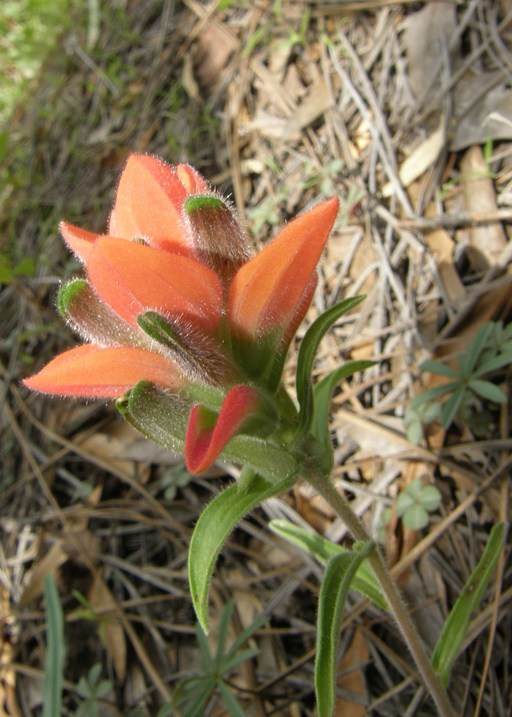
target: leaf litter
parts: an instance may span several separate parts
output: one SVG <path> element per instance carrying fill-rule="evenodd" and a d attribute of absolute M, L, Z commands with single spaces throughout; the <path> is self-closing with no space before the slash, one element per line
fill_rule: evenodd
<path fill-rule="evenodd" d="M 59 279 L 75 275 L 77 268 L 56 235 L 60 218 L 98 230 L 104 226 L 120 169 L 130 151 L 149 151 L 172 162 L 189 161 L 232 197 L 258 244 L 267 241 L 287 219 L 333 191 L 345 202 L 320 270 L 319 286 L 308 321 L 340 298 L 364 292 L 367 297 L 324 341 L 314 370 L 319 377 L 348 358 L 375 358 L 376 366 L 339 387 L 333 402 L 332 436 L 336 446 L 335 481 L 374 532 L 385 509 L 392 513 L 382 532 L 386 551 L 427 642 L 434 645 L 438 628 L 481 555 L 492 523 L 506 519 L 509 507 L 510 421 L 508 403 L 491 414 L 486 440 L 480 440 L 465 423 L 446 430 L 434 424 L 422 445 L 407 442 L 403 418 L 410 399 L 434 384 L 417 369 L 425 358 L 453 358 L 464 351 L 484 321 L 511 321 L 510 265 L 512 120 L 510 79 L 512 19 L 509 3 L 313 2 L 116 2 L 108 0 L 94 16 L 82 12 L 10 119 L 0 194 L 1 250 L 13 267 L 28 256 L 37 262 L 34 276 L 13 275 L 0 294 L 2 383 L 1 602 L 4 628 L 0 693 L 7 714 L 36 715 L 42 700 L 44 616 L 40 590 L 46 574 L 55 574 L 67 622 L 68 650 L 65 703 L 72 712 L 80 701 L 74 686 L 98 663 L 115 688 L 102 703 L 107 714 L 156 714 L 180 680 L 197 670 L 198 652 L 185 569 L 188 541 L 202 506 L 237 474 L 237 468 L 223 463 L 198 480 L 170 479 L 174 457 L 142 446 L 139 437 L 122 426 L 111 408 L 45 399 L 21 391 L 18 380 L 73 339 L 56 321 L 53 305 Z M 241 523 L 226 546 L 211 589 L 217 616 L 231 595 L 236 597 L 234 636 L 262 612 L 269 621 L 251 637 L 260 653 L 228 679 L 246 714 L 312 715 L 315 606 L 320 572 L 311 559 L 266 531 L 268 519 L 285 518 L 344 543 L 349 536 L 322 501 L 302 487 L 271 501 Z M 432 714 L 392 623 L 353 594 L 342 625 L 339 683 L 339 714 Z M 507 715 L 509 710 L 510 574 L 506 553 L 470 631 L 454 673 L 451 695 L 465 714 Z M 442 493 L 442 509 L 422 533 L 405 528 L 395 515 L 397 494 L 420 477 Z M 510 378 L 503 370 L 495 379 L 509 393 Z M 170 480 L 176 480 L 173 500 L 164 496 Z M 213 714 L 226 714 L 218 700 Z"/>

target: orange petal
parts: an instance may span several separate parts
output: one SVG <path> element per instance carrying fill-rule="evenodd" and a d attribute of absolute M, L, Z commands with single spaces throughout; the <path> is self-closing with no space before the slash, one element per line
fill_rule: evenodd
<path fill-rule="evenodd" d="M 87 269 L 91 285 L 102 299 L 120 316 L 131 325 L 136 325 L 137 316 L 153 309 L 165 317 L 177 319 L 185 330 L 188 323 L 193 330 L 199 328 L 210 334 L 215 332 L 219 324 L 222 305 L 222 289 L 216 274 L 195 260 L 156 249 L 138 243 L 110 237 L 103 237 L 97 241 L 90 256 Z"/>
<path fill-rule="evenodd" d="M 159 385 L 172 388 L 179 388 L 183 382 L 175 365 L 163 356 L 143 349 L 128 347 L 115 347 L 103 348 L 87 344 L 71 349 L 56 357 L 39 372 L 23 381 L 28 388 L 46 393 L 70 396 L 116 398 L 121 396 L 141 380 L 146 380 Z"/>
<path fill-rule="evenodd" d="M 183 185 L 188 195 L 189 194 L 204 193 L 209 189 L 207 184 L 200 174 L 193 168 L 189 165 L 185 164 L 179 164 L 176 168 L 176 175 Z"/>
<path fill-rule="evenodd" d="M 185 232 L 180 222 L 180 209 L 189 187 L 193 185 L 192 169 L 188 168 L 182 172 L 187 180 L 185 186 L 177 174 L 175 168 L 149 155 L 136 154 L 129 157 L 119 183 L 114 208 L 109 219 L 109 235 L 131 239 L 144 239 L 152 246 L 174 252 L 188 254 L 189 249 Z"/>
<path fill-rule="evenodd" d="M 245 421 L 256 408 L 259 402 L 259 396 L 257 391 L 248 386 L 241 385 L 231 388 L 225 398 L 218 416 L 198 404 L 193 407 L 190 413 L 185 442 L 185 457 L 187 469 L 194 474 L 199 474 L 212 465 L 228 442 L 234 437 Z"/>
<path fill-rule="evenodd" d="M 87 262 L 95 242 L 100 235 L 80 228 L 66 222 L 62 221 L 59 225 L 60 232 L 69 247 L 83 262 Z"/>
<path fill-rule="evenodd" d="M 228 300 L 229 320 L 234 331 L 247 338 L 254 338 L 278 329 L 286 333 L 290 324 L 296 325 L 307 309 L 312 296 L 310 288 L 314 279 L 316 267 L 337 214 L 339 201 L 334 197 L 318 205 L 289 223 L 270 244 L 239 270 L 231 285 Z"/>

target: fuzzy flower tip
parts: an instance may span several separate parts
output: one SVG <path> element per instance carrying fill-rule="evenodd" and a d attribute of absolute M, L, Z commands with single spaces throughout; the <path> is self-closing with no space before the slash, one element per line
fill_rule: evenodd
<path fill-rule="evenodd" d="M 338 211 L 338 199 L 325 200 L 286 225 L 274 240 L 253 257 L 233 209 L 190 165 L 170 166 L 153 156 L 134 154 L 128 160 L 120 179 L 106 234 L 96 234 L 64 222 L 59 226 L 64 240 L 84 265 L 86 279 L 76 279 L 61 288 L 58 304 L 62 314 L 86 343 L 63 353 L 23 383 L 29 388 L 56 395 L 118 399 L 141 381 L 150 382 L 166 393 L 176 394 L 189 413 L 188 425 L 182 438 L 188 468 L 197 473 L 209 468 L 233 436 L 243 431 L 248 418 L 258 413 L 261 394 L 267 396 L 277 389 L 273 367 L 281 365 L 290 342 L 311 301 L 316 281 L 316 267 Z M 213 389 L 222 398 L 215 408 L 202 406 L 189 397 L 193 386 Z"/>

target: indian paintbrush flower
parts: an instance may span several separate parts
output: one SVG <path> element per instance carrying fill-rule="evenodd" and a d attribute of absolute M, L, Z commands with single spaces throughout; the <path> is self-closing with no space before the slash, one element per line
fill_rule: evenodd
<path fill-rule="evenodd" d="M 27 387 L 51 394 L 119 399 L 141 382 L 148 382 L 173 399 L 176 412 L 183 416 L 183 427 L 178 429 L 189 471 L 198 473 L 208 468 L 236 434 L 254 430 L 255 418 L 269 419 L 268 407 L 279 388 L 284 359 L 291 340 L 310 303 L 316 284 L 316 267 L 338 211 L 337 199 L 326 200 L 287 224 L 277 237 L 252 258 L 245 236 L 229 203 L 211 189 L 201 176 L 188 165 L 170 166 L 149 155 L 131 155 L 121 176 L 107 234 L 95 234 L 63 222 L 60 226 L 63 239 L 83 264 L 87 279 L 75 279 L 61 288 L 58 301 L 59 310 L 86 343 L 56 357 L 38 373 L 24 381 Z"/>

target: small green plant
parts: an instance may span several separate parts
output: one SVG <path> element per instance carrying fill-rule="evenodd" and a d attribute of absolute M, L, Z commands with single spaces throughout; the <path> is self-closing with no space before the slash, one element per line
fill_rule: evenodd
<path fill-rule="evenodd" d="M 265 225 L 276 226 L 280 221 L 280 214 L 279 209 L 282 205 L 285 194 L 283 189 L 283 191 L 274 196 L 268 196 L 257 206 L 248 212 L 252 230 L 257 235 Z"/>
<path fill-rule="evenodd" d="M 162 478 L 162 482 L 163 492 L 165 499 L 170 500 L 174 499 L 179 489 L 187 485 L 193 477 L 191 475 L 187 470 L 184 464 L 180 463 L 167 469 Z"/>
<path fill-rule="evenodd" d="M 488 139 L 483 147 L 483 161 L 486 168 L 482 171 L 476 171 L 470 174 L 468 178 L 476 180 L 481 179 L 495 179 L 496 175 L 492 168 L 493 141 L 491 137 L 490 139 Z M 461 176 L 459 175 L 447 180 L 442 186 L 440 192 L 440 199 L 444 200 L 451 190 L 460 187 L 461 181 Z"/>
<path fill-rule="evenodd" d="M 414 398 L 409 405 L 404 418 L 408 439 L 417 445 L 423 437 L 423 426 L 438 419 L 443 427 L 447 428 L 458 418 L 466 422 L 478 436 L 489 425 L 487 420 L 483 424 L 478 419 L 485 407 L 485 401 L 494 404 L 506 403 L 507 398 L 503 390 L 487 378 L 490 374 L 511 364 L 512 360 L 512 323 L 505 325 L 501 322 L 488 322 L 481 327 L 463 354 L 458 355 L 456 366 L 452 366 L 440 360 L 433 359 L 423 362 L 420 367 L 421 371 L 433 373 L 449 379 L 449 381 L 425 391 Z"/>
<path fill-rule="evenodd" d="M 172 705 L 182 717 L 201 717 L 206 714 L 216 701 L 220 701 L 232 717 L 244 717 L 245 713 L 228 685 L 227 680 L 230 674 L 240 663 L 253 657 L 259 652 L 255 647 L 243 647 L 252 634 L 262 626 L 263 619 L 258 619 L 239 634 L 231 644 L 227 646 L 228 631 L 234 607 L 233 601 L 229 601 L 221 614 L 218 631 L 216 649 L 212 651 L 209 641 L 202 628 L 198 625 L 196 631 L 200 653 L 198 674 L 182 681 L 175 690 Z M 162 714 L 176 714 L 164 710 Z"/>
<path fill-rule="evenodd" d="M 308 30 L 311 18 L 311 11 L 307 8 L 302 17 L 298 30 L 290 30 L 287 38 L 282 43 L 282 47 L 304 46 L 306 42 Z"/>
<path fill-rule="evenodd" d="M 404 490 L 399 493 L 396 503 L 397 516 L 402 520 L 404 526 L 412 530 L 421 530 L 427 526 L 429 521 L 429 514 L 437 510 L 441 502 L 441 495 L 436 486 L 429 484 L 425 486 L 421 477 L 408 484 Z"/>
<path fill-rule="evenodd" d="M 56 0 L 50 3 L 40 0 L 4 0 L 0 7 L 0 36 L 1 40 L 0 69 L 2 80 L 0 91 L 0 124 L 4 123 L 16 105 L 23 97 L 47 55 L 55 44 L 60 33 L 70 25 L 70 0 Z"/>
<path fill-rule="evenodd" d="M 339 173 L 343 170 L 344 164 L 340 158 L 335 158 L 327 162 L 317 173 L 310 163 L 306 163 L 304 169 L 306 175 L 310 177 L 303 185 L 305 189 L 317 186 L 319 186 L 320 191 L 324 196 L 329 196 L 333 193 Z"/>
<path fill-rule="evenodd" d="M 113 687 L 109 680 L 101 678 L 102 667 L 100 663 L 97 663 L 90 668 L 87 677 L 81 677 L 76 687 L 76 691 L 82 700 L 78 708 L 75 712 L 75 717 L 97 717 L 100 713 L 100 709 L 103 710 L 105 706 L 105 698 L 112 693 Z"/>
<path fill-rule="evenodd" d="M 36 268 L 34 260 L 28 257 L 22 259 L 14 264 L 10 256 L 0 252 L 0 285 L 4 285 L 12 283 L 17 277 L 31 277 L 35 275 Z"/>

